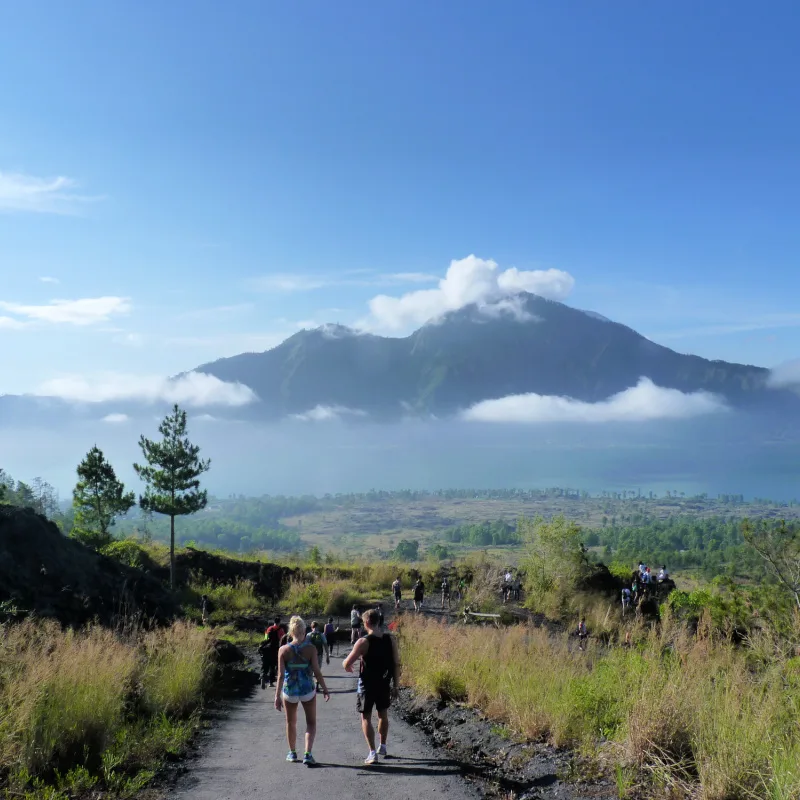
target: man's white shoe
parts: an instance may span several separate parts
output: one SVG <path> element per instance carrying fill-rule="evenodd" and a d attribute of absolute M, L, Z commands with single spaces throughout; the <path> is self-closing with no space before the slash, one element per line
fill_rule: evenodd
<path fill-rule="evenodd" d="M 386 757 L 387 755 L 387 749 L 385 744 L 380 744 L 380 745 L 377 751 L 377 754 L 382 757 Z"/>
<path fill-rule="evenodd" d="M 372 765 L 376 763 L 378 759 L 378 755 L 376 751 L 370 751 L 370 752 L 364 762 L 366 766 L 367 765 Z"/>

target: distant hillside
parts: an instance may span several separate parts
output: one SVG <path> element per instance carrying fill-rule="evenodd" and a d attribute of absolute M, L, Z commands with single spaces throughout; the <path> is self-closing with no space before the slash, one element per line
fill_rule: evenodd
<path fill-rule="evenodd" d="M 424 326 L 406 338 L 386 338 L 332 326 L 297 333 L 269 352 L 244 354 L 202 365 L 196 370 L 250 386 L 262 401 L 250 411 L 264 418 L 302 413 L 319 406 L 338 406 L 363 411 L 371 417 L 390 418 L 408 414 L 449 414 L 483 400 L 524 393 L 567 396 L 589 402 L 599 401 L 635 385 L 643 375 L 662 387 L 690 391 L 705 390 L 722 395 L 735 406 L 777 403 L 783 394 L 766 389 L 767 369 L 683 355 L 650 341 L 624 325 L 530 294 L 518 296 L 517 313 L 491 313 L 472 305 Z"/>

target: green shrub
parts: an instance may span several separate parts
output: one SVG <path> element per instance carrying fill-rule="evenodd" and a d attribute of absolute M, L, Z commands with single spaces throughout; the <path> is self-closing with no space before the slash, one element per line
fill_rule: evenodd
<path fill-rule="evenodd" d="M 128 566 L 141 569 L 147 560 L 146 552 L 142 546 L 134 540 L 128 539 L 122 540 L 114 541 L 102 548 L 101 552 L 105 555 L 111 557 L 120 562 Z"/>

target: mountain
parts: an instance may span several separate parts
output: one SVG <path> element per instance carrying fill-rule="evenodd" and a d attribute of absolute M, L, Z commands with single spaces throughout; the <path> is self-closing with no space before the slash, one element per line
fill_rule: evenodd
<path fill-rule="evenodd" d="M 683 355 L 653 342 L 629 328 L 605 318 L 524 292 L 501 306 L 469 306 L 427 324 L 406 338 L 385 338 L 333 325 L 299 332 L 268 352 L 243 354 L 199 366 L 196 371 L 248 385 L 260 398 L 249 412 L 260 417 L 275 418 L 304 413 L 319 406 L 348 408 L 382 419 L 408 415 L 448 415 L 483 400 L 525 393 L 565 396 L 594 403 L 636 385 L 641 377 L 648 377 L 659 386 L 689 392 L 704 390 L 718 394 L 735 406 L 769 406 L 798 400 L 792 393 L 767 389 L 768 369 Z"/>

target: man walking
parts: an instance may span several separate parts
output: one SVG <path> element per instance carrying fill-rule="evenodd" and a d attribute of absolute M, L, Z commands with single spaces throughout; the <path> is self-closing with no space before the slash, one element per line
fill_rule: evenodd
<path fill-rule="evenodd" d="M 400 577 L 398 576 L 392 585 L 392 590 L 394 598 L 395 604 L 395 609 L 399 610 L 401 606 L 402 594 L 402 586 Z"/>
<path fill-rule="evenodd" d="M 361 660 L 357 699 L 357 708 L 362 716 L 362 729 L 369 748 L 365 764 L 375 764 L 380 756 L 386 757 L 389 726 L 388 711 L 392 699 L 396 698 L 399 684 L 400 670 L 399 653 L 395 639 L 380 628 L 378 611 L 372 608 L 364 614 L 363 621 L 368 636 L 359 639 L 343 663 L 344 670 L 351 673 L 356 661 Z M 377 709 L 378 719 L 379 748 L 375 747 L 375 733 L 372 723 L 372 709 Z"/>
<path fill-rule="evenodd" d="M 414 608 L 415 612 L 421 611 L 424 601 L 425 586 L 420 576 L 414 586 Z"/>

